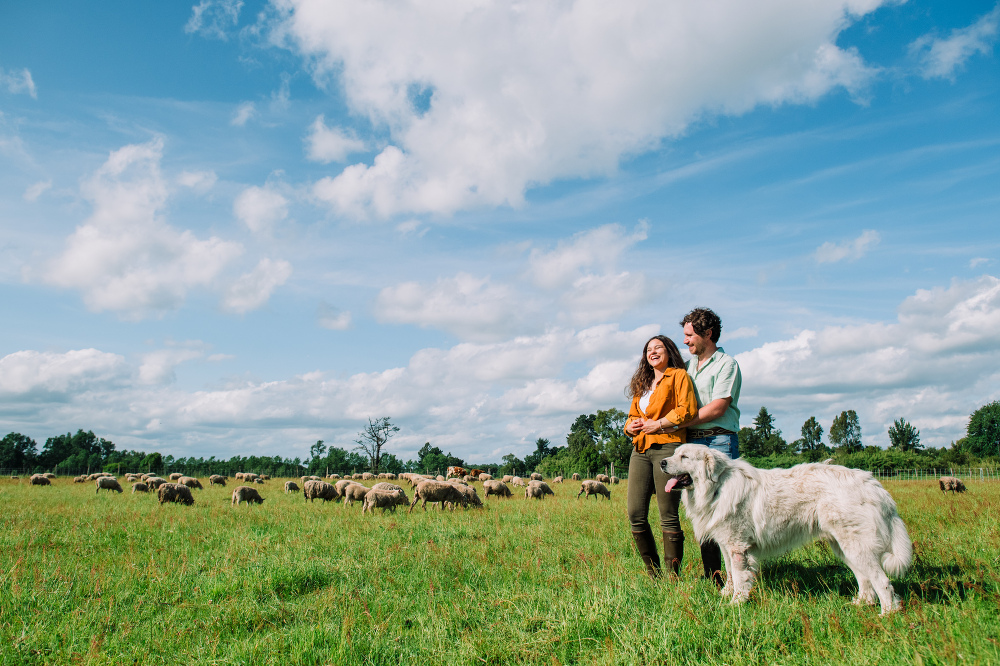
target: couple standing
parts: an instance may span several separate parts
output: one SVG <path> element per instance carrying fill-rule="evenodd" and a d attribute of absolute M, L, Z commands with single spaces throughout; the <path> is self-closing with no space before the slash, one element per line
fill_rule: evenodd
<path fill-rule="evenodd" d="M 656 578 L 660 572 L 660 563 L 653 531 L 648 520 L 649 501 L 655 493 L 659 510 L 665 561 L 675 574 L 679 574 L 684 541 L 678 514 L 680 491 L 665 492 L 668 476 L 660 469 L 660 462 L 671 455 L 681 443 L 704 444 L 733 458 L 738 457 L 739 411 L 737 407 L 741 385 L 741 374 L 736 360 L 717 346 L 722 326 L 719 318 L 711 309 L 697 308 L 681 319 L 685 343 L 693 357 L 685 364 L 674 342 L 660 334 L 648 340 L 626 393 L 632 400 L 625 431 L 632 438 L 634 446 L 629 465 L 627 506 L 633 538 L 650 576 Z M 717 542 L 708 541 L 700 545 L 705 576 L 722 587 L 722 556 Z"/>

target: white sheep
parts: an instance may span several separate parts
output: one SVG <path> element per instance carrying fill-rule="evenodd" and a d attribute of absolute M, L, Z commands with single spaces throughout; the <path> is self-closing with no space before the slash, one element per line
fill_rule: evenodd
<path fill-rule="evenodd" d="M 203 489 L 203 487 L 199 480 L 193 477 L 181 476 L 176 482 L 191 488 Z"/>
<path fill-rule="evenodd" d="M 620 478 L 616 476 L 612 476 L 611 475 L 610 480 L 612 484 L 619 484 L 620 482 Z"/>
<path fill-rule="evenodd" d="M 252 503 L 262 504 L 264 500 L 256 489 L 248 486 L 238 486 L 233 490 L 231 505 L 239 505 L 240 503 L 245 501 L 248 505 Z"/>
<path fill-rule="evenodd" d="M 226 486 L 226 478 L 220 475 L 214 474 L 209 477 L 210 485 L 220 485 L 224 487 Z"/>
<path fill-rule="evenodd" d="M 395 513 L 396 506 L 409 505 L 409 500 L 402 488 L 396 486 L 394 489 L 373 487 L 365 494 L 362 505 L 364 514 L 370 511 L 373 513 L 375 508 L 381 508 L 384 513 L 387 508 Z"/>
<path fill-rule="evenodd" d="M 534 472 L 529 475 L 529 479 L 532 480 L 536 480 L 540 481 L 543 480 L 543 475 L 539 473 L 535 472 Z"/>
<path fill-rule="evenodd" d="M 158 487 L 157 492 L 160 505 L 167 502 L 180 503 L 191 506 L 194 502 L 194 499 L 190 489 L 186 486 L 176 483 L 165 482 Z"/>
<path fill-rule="evenodd" d="M 528 488 L 539 488 L 541 492 L 541 496 L 548 495 L 554 495 L 554 493 L 547 483 L 543 481 L 537 480 L 533 480 L 528 483 Z"/>
<path fill-rule="evenodd" d="M 564 478 L 560 475 L 553 478 L 553 483 L 558 483 L 560 484 L 564 482 Z"/>
<path fill-rule="evenodd" d="M 336 499 L 338 495 L 333 485 L 319 480 L 309 480 L 304 483 L 303 490 L 303 497 L 311 502 L 318 498 L 327 501 Z"/>
<path fill-rule="evenodd" d="M 371 490 L 367 487 L 358 483 L 354 483 L 345 487 L 343 492 L 344 502 L 345 505 L 353 504 L 354 501 L 363 501 L 366 494 Z"/>
<path fill-rule="evenodd" d="M 609 501 L 611 498 L 611 494 L 607 487 L 601 482 L 593 480 L 584 480 L 581 485 L 581 489 L 577 497 L 586 492 L 586 498 L 592 495 L 605 495 Z"/>
<path fill-rule="evenodd" d="M 610 478 L 608 475 L 601 473 L 603 474 L 597 474 L 595 478 L 599 482 L 607 484 L 610 483 Z"/>
<path fill-rule="evenodd" d="M 96 487 L 95 494 L 99 493 L 99 489 L 106 489 L 110 491 L 115 491 L 119 493 L 124 492 L 118 481 L 113 478 L 103 477 L 96 480 Z"/>
<path fill-rule="evenodd" d="M 522 478 L 518 476 L 514 476 L 511 481 L 512 485 L 520 487 L 526 487 L 526 482 Z"/>
<path fill-rule="evenodd" d="M 581 478 L 579 474 L 578 473 L 574 473 L 571 475 L 571 479 L 574 481 L 579 481 Z"/>
<path fill-rule="evenodd" d="M 416 485 L 414 499 L 410 506 L 410 513 L 419 501 L 423 500 L 423 507 L 426 512 L 426 502 L 439 503 L 443 511 L 446 502 L 466 504 L 467 498 L 458 485 L 432 480 L 427 480 Z"/>
<path fill-rule="evenodd" d="M 940 477 L 939 482 L 940 488 L 942 492 L 950 491 L 954 493 L 957 492 L 961 493 L 966 492 L 966 488 L 963 482 L 959 478 L 950 476 Z"/>
<path fill-rule="evenodd" d="M 512 494 L 508 486 L 500 480 L 487 480 L 484 484 L 484 496 L 487 497 L 491 495 L 508 498 L 512 496 Z"/>

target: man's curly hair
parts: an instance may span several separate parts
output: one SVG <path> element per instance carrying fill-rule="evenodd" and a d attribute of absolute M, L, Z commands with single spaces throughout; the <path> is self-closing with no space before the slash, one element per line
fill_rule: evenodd
<path fill-rule="evenodd" d="M 707 331 L 711 330 L 711 339 L 713 343 L 717 343 L 720 337 L 722 324 L 721 320 L 715 312 L 707 308 L 696 308 L 683 317 L 680 323 L 681 327 L 690 322 L 695 333 L 700 336 L 704 336 Z"/>

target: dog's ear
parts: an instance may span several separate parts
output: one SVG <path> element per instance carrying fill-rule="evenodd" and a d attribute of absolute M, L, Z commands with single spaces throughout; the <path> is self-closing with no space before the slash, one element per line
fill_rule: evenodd
<path fill-rule="evenodd" d="M 704 453 L 704 470 L 707 479 L 714 483 L 717 481 L 721 472 L 721 467 L 711 449 L 707 449 Z"/>

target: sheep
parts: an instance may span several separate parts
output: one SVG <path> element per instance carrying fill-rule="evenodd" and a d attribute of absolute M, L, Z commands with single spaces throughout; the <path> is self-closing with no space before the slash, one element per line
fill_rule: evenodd
<path fill-rule="evenodd" d="M 33 474 L 30 478 L 30 485 L 38 485 L 42 486 L 47 485 L 51 485 L 51 481 L 42 474 Z"/>
<path fill-rule="evenodd" d="M 584 480 L 581 485 L 581 489 L 577 497 L 586 492 L 586 496 L 585 499 L 592 495 L 605 495 L 609 501 L 611 498 L 611 494 L 607 487 L 602 483 L 598 481 L 588 480 Z"/>
<path fill-rule="evenodd" d="M 249 505 L 253 503 L 262 504 L 264 500 L 256 489 L 249 486 L 238 486 L 233 490 L 231 505 L 239 505 L 241 502 L 245 502 Z"/>
<path fill-rule="evenodd" d="M 141 481 L 145 481 L 149 478 L 156 475 L 146 473 L 144 473 L 140 475 L 140 479 Z"/>
<path fill-rule="evenodd" d="M 388 508 L 395 513 L 396 506 L 409 505 L 409 500 L 402 488 L 396 486 L 395 489 L 380 488 L 374 487 L 365 494 L 362 505 L 363 513 L 367 513 L 370 510 L 373 514 L 375 508 L 381 508 L 383 513 Z"/>
<path fill-rule="evenodd" d="M 502 478 L 503 483 L 511 483 L 514 477 L 511 475 L 503 475 Z"/>
<path fill-rule="evenodd" d="M 95 494 L 99 494 L 99 490 L 103 488 L 104 489 L 116 491 L 121 494 L 124 491 L 118 481 L 114 478 L 102 477 L 95 481 L 96 488 L 95 490 Z"/>
<path fill-rule="evenodd" d="M 396 480 L 398 476 L 394 473 L 386 473 L 385 475 L 385 479 L 388 480 Z"/>
<path fill-rule="evenodd" d="M 397 485 L 386 482 L 380 482 L 376 484 L 370 488 L 374 490 L 395 491 L 396 490 L 403 491 L 402 487 Z"/>
<path fill-rule="evenodd" d="M 261 474 L 260 477 L 261 479 L 266 481 L 271 479 L 270 475 L 266 474 Z"/>
<path fill-rule="evenodd" d="M 457 486 L 464 496 L 466 501 L 465 502 L 466 507 L 470 505 L 480 507 L 484 506 L 476 491 L 473 487 L 465 485 L 457 485 Z"/>
<path fill-rule="evenodd" d="M 530 480 L 536 480 L 540 481 L 543 480 L 543 475 L 539 473 L 535 472 L 534 472 L 529 475 Z"/>
<path fill-rule="evenodd" d="M 53 480 L 57 478 L 56 474 L 50 473 L 44 473 L 43 476 L 49 480 Z"/>
<path fill-rule="evenodd" d="M 939 478 L 939 482 L 940 488 L 942 492 L 950 491 L 954 493 L 957 492 L 961 493 L 966 491 L 966 488 L 961 480 L 955 477 L 947 476 Z"/>
<path fill-rule="evenodd" d="M 354 480 L 362 480 L 364 474 L 360 473 L 355 473 L 350 476 Z"/>
<path fill-rule="evenodd" d="M 368 487 L 358 483 L 352 483 L 344 488 L 343 497 L 343 504 L 348 505 L 353 504 L 354 501 L 363 501 L 366 494 L 371 490 Z"/>
<path fill-rule="evenodd" d="M 484 496 L 496 495 L 498 497 L 504 497 L 508 498 L 512 496 L 512 494 L 508 486 L 500 480 L 487 480 L 484 484 Z"/>
<path fill-rule="evenodd" d="M 220 475 L 214 474 L 209 477 L 210 486 L 215 485 L 220 485 L 224 487 L 226 486 L 226 478 Z"/>
<path fill-rule="evenodd" d="M 265 479 L 258 477 L 253 479 L 254 484 L 264 485 L 265 483 Z"/>
<path fill-rule="evenodd" d="M 492 475 L 488 473 L 482 473 L 478 476 L 478 480 L 482 482 L 489 481 L 493 479 Z"/>
<path fill-rule="evenodd" d="M 150 489 L 158 489 L 162 485 L 169 482 L 165 479 L 160 477 L 153 476 L 146 478 L 146 482 Z"/>
<path fill-rule="evenodd" d="M 435 480 L 439 482 L 443 482 L 447 481 L 446 477 L 442 475 L 436 475 Z"/>
<path fill-rule="evenodd" d="M 525 489 L 525 499 L 532 498 L 542 499 L 544 494 L 543 489 L 539 486 L 527 486 Z"/>
<path fill-rule="evenodd" d="M 181 476 L 177 481 L 177 482 L 190 488 L 204 489 L 199 480 L 195 478 L 186 476 Z"/>
<path fill-rule="evenodd" d="M 610 480 L 612 484 L 619 484 L 620 482 L 620 478 L 616 476 L 612 476 L 611 475 Z"/>
<path fill-rule="evenodd" d="M 132 492 L 133 494 L 138 492 L 142 493 L 146 493 L 150 490 L 149 486 L 145 483 L 140 481 L 132 484 Z"/>
<path fill-rule="evenodd" d="M 190 489 L 186 486 L 177 483 L 163 482 L 157 490 L 158 500 L 161 505 L 167 502 L 181 503 L 185 505 L 190 505 L 194 504 L 194 499 Z"/>
<path fill-rule="evenodd" d="M 182 473 L 178 473 L 177 472 L 169 474 L 169 480 L 172 482 L 176 482 L 184 476 Z"/>
<path fill-rule="evenodd" d="M 317 480 L 310 480 L 305 482 L 303 489 L 303 494 L 305 499 L 311 502 L 318 498 L 324 501 L 329 501 L 337 498 L 338 494 L 332 485 L 323 481 Z"/>
<path fill-rule="evenodd" d="M 361 480 L 365 480 L 366 481 L 375 479 L 375 475 L 369 472 L 365 472 L 361 474 Z"/>
<path fill-rule="evenodd" d="M 345 478 L 338 481 L 334 484 L 336 495 L 338 498 L 343 496 L 344 491 L 347 486 L 355 483 L 351 478 Z"/>
<path fill-rule="evenodd" d="M 515 486 L 522 487 L 526 487 L 526 482 L 522 478 L 518 476 L 514 476 L 512 479 L 511 484 Z"/>
<path fill-rule="evenodd" d="M 553 478 L 553 483 L 558 483 L 560 484 L 564 482 L 564 478 L 560 475 Z"/>
<path fill-rule="evenodd" d="M 597 474 L 595 478 L 599 482 L 607 484 L 610 483 L 610 478 L 608 475 L 604 474 Z"/>
<path fill-rule="evenodd" d="M 542 496 L 547 495 L 554 495 L 554 493 L 551 489 L 548 484 L 543 481 L 537 480 L 533 480 L 528 483 L 528 488 L 535 487 L 540 488 Z M 525 497 L 528 497 L 527 493 Z"/>
<path fill-rule="evenodd" d="M 293 481 L 290 480 L 285 482 L 284 489 L 286 494 L 290 492 L 296 492 L 299 490 L 299 486 Z"/>
<path fill-rule="evenodd" d="M 83 483 L 87 482 L 87 476 L 85 475 L 79 475 L 74 478 L 73 482 L 76 483 Z"/>
<path fill-rule="evenodd" d="M 578 473 L 574 473 L 570 476 L 573 481 L 578 481 L 582 479 Z"/>
<path fill-rule="evenodd" d="M 341 478 L 342 477 L 338 474 L 334 473 L 328 475 L 327 478 L 333 480 L 340 480 Z"/>
<path fill-rule="evenodd" d="M 409 512 L 411 512 L 418 502 L 423 500 L 423 507 L 426 512 L 426 502 L 440 502 L 443 511 L 446 502 L 466 504 L 467 500 L 466 496 L 459 487 L 455 485 L 434 480 L 428 480 L 420 483 L 416 486 L 414 499 L 410 506 Z"/>
<path fill-rule="evenodd" d="M 128 473 L 127 472 L 126 477 L 127 482 L 132 483 L 139 481 L 139 475 L 132 473 Z"/>

